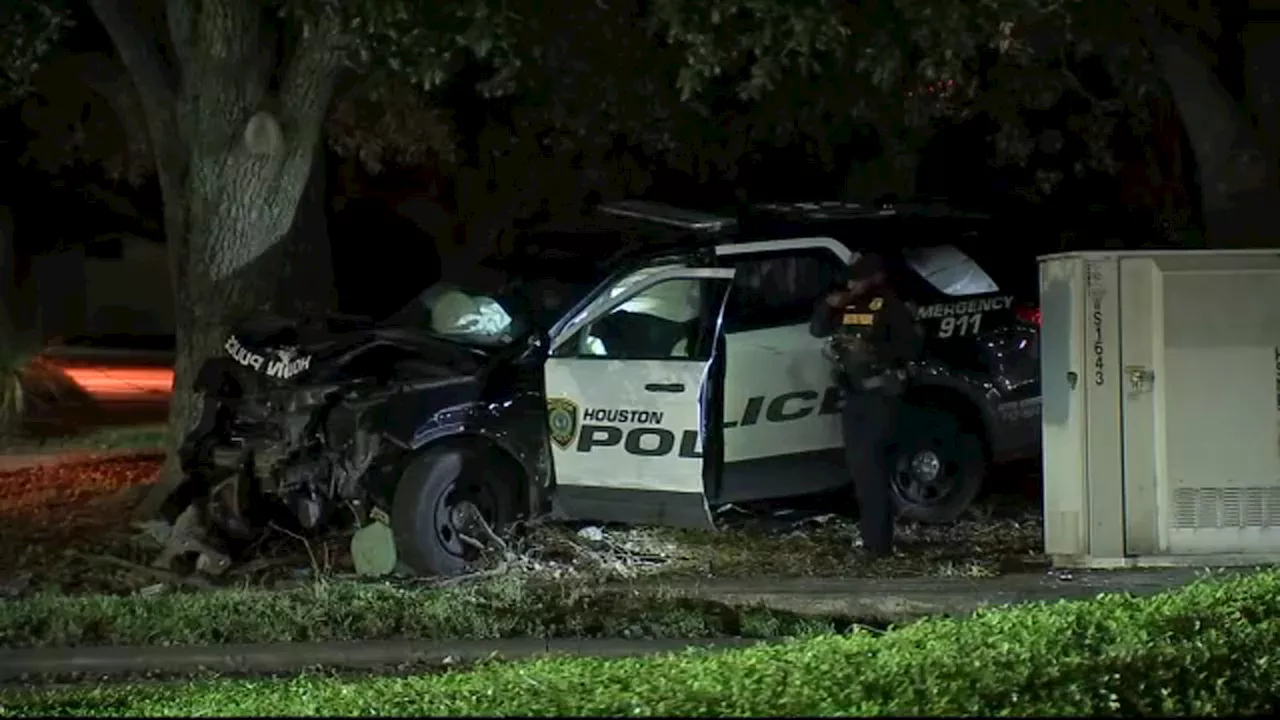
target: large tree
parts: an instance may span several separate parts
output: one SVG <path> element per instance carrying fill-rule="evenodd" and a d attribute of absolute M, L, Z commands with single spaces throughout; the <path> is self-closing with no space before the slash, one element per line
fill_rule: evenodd
<path fill-rule="evenodd" d="M 136 92 L 164 205 L 164 227 L 170 250 L 177 325 L 177 353 L 171 427 L 175 442 L 191 426 L 196 406 L 190 385 L 199 363 L 219 351 L 230 324 L 250 312 L 287 303 L 302 311 L 324 305 L 327 282 L 315 281 L 305 293 L 299 280 L 328 253 L 320 232 L 307 229 L 307 203 L 319 197 L 317 159 L 334 95 L 352 68 L 361 74 L 366 100 L 394 104 L 395 94 L 431 91 L 464 67 L 480 65 L 486 72 L 476 89 L 487 97 L 510 95 L 537 81 L 543 63 L 566 68 L 583 60 L 565 51 L 564 30 L 575 28 L 579 34 L 602 31 L 568 14 L 531 2 L 518 12 L 505 3 L 465 0 L 452 2 L 300 0 L 266 3 L 249 0 L 164 0 L 162 7 L 119 0 L 88 0 L 94 15 L 106 30 Z M 154 509 L 177 475 L 172 456 L 159 487 L 143 511 Z M 602 93 L 616 93 L 619 88 L 602 77 Z M 615 13 L 614 25 L 626 26 L 629 13 Z M 483 182 L 468 193 L 482 197 L 486 188 Z M 592 37 L 597 48 L 608 51 L 607 43 Z"/>
<path fill-rule="evenodd" d="M 1160 74 L 1171 90 L 1180 115 L 1188 131 L 1199 175 L 1204 229 L 1209 243 L 1224 247 L 1254 247 L 1276 244 L 1271 226 L 1275 208 L 1280 202 L 1280 90 L 1280 4 L 1267 0 L 1210 4 L 1175 2 L 1152 3 L 1134 0 L 1134 14 Z"/>

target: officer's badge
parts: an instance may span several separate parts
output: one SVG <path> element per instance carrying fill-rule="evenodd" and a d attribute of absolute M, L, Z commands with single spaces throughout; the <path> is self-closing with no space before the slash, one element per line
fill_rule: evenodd
<path fill-rule="evenodd" d="M 881 309 L 883 305 L 883 298 L 877 297 L 871 300 L 869 304 L 869 309 L 873 311 L 877 311 Z"/>
<path fill-rule="evenodd" d="M 554 443 L 563 449 L 567 449 L 573 442 L 579 427 L 579 408 L 575 402 L 566 398 L 549 398 L 547 402 L 547 413 L 550 437 Z"/>

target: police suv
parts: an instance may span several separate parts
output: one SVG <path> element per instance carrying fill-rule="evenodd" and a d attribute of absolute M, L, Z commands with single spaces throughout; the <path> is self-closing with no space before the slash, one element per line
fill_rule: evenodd
<path fill-rule="evenodd" d="M 577 308 L 551 326 L 545 384 L 556 501 L 567 515 L 592 519 L 701 525 L 711 521 L 708 507 L 828 491 L 851 482 L 841 453 L 840 401 L 821 340 L 810 336 L 807 323 L 815 302 L 841 279 L 860 251 L 874 249 L 885 258 L 890 280 L 913 309 L 926 338 L 925 357 L 914 369 L 905 399 L 913 416 L 898 441 L 893 496 L 901 515 L 926 523 L 955 520 L 979 493 L 989 465 L 1036 454 L 1039 449 L 1038 310 L 1035 305 L 1035 265 L 1005 262 L 1005 252 L 992 249 L 991 217 L 956 212 L 942 205 L 863 206 L 845 203 L 768 204 L 729 219 L 634 200 L 601 206 L 600 211 L 636 224 L 666 226 L 688 233 L 630 258 L 633 266 L 594 290 Z"/>
<path fill-rule="evenodd" d="M 714 506 L 836 490 L 851 483 L 843 460 L 840 404 L 822 339 L 811 337 L 807 324 L 816 301 L 843 279 L 858 253 L 874 248 L 926 334 L 925 358 L 912 369 L 905 398 L 913 417 L 897 440 L 893 495 L 902 514 L 921 521 L 952 521 L 976 497 L 990 463 L 1038 450 L 1038 311 L 1022 295 L 1035 285 L 1034 263 L 1017 269 L 993 231 L 991 219 L 926 204 L 871 208 L 839 203 L 759 206 L 729 218 L 638 202 L 603 205 L 593 232 L 542 232 L 524 244 L 528 254 L 486 281 L 473 277 L 436 282 L 385 320 L 345 317 L 249 317 L 226 339 L 224 355 L 206 361 L 195 382 L 203 397 L 200 420 L 182 445 L 183 482 L 173 495 L 172 515 L 194 504 L 210 539 L 233 554 L 255 542 L 277 516 L 306 530 L 354 519 L 362 556 L 383 560 L 389 522 L 398 558 L 418 572 L 454 574 L 475 561 L 476 516 L 495 527 L 547 510 L 591 520 L 711 526 Z M 614 255 L 617 240 L 633 241 L 637 248 Z"/>

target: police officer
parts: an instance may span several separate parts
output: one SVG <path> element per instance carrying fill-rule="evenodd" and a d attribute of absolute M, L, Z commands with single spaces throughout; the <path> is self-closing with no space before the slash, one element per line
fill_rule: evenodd
<path fill-rule="evenodd" d="M 907 364 L 918 357 L 923 343 L 909 307 L 897 297 L 887 282 L 883 260 L 873 253 L 862 254 L 852 266 L 843 287 L 837 288 L 818 301 L 809 328 L 814 337 L 830 337 L 829 347 L 835 363 L 837 385 L 842 388 L 844 397 L 843 430 L 847 461 L 854 480 L 860 511 L 860 528 L 865 553 L 875 558 L 892 553 L 893 521 L 890 486 L 893 471 L 892 444 L 897 433 L 902 392 L 905 386 Z"/>

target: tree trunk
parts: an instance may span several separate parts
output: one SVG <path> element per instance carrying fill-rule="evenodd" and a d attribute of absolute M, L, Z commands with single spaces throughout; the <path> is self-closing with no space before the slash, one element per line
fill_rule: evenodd
<path fill-rule="evenodd" d="M 1276 170 L 1269 165 L 1247 116 L 1234 101 L 1193 40 L 1163 23 L 1151 12 L 1144 12 L 1138 16 L 1160 73 L 1168 85 L 1187 131 L 1199 171 L 1204 227 L 1209 246 L 1222 248 L 1259 247 L 1275 243 L 1267 224 L 1272 209 L 1280 205 L 1280 186 L 1276 186 Z"/>
<path fill-rule="evenodd" d="M 302 199 L 323 175 L 315 171 L 318 129 L 322 114 L 314 118 L 317 133 L 289 153 L 284 162 L 268 162 L 237 142 L 227 152 L 205 155 L 193 151 L 187 186 L 166 198 L 166 208 L 182 211 L 167 220 L 167 232 L 178 233 L 179 242 L 169 241 L 175 284 L 176 357 L 166 460 L 154 487 L 137 509 L 138 517 L 150 518 L 160 511 L 183 477 L 176 452 L 198 419 L 202 398 L 192 386 L 202 363 L 221 352 L 231 327 L 258 311 L 294 312 L 300 308 L 317 309 L 317 295 L 327 299 L 331 275 L 315 280 L 332 269 L 331 262 L 317 262 L 307 285 L 297 291 L 282 283 L 286 266 L 293 277 L 302 277 L 315 252 L 329 254 L 324 224 L 316 225 L 315 214 L 323 215 L 323 185 L 312 193 L 312 208 L 318 212 L 297 220 Z M 294 252 L 293 242 L 306 235 L 301 252 Z"/>
<path fill-rule="evenodd" d="M 1280 22 L 1250 22 L 1245 28 L 1241 38 L 1244 51 L 1244 88 L 1251 105 L 1268 166 L 1273 171 L 1280 166 Z"/>
<path fill-rule="evenodd" d="M 186 256 L 177 258 L 175 264 L 184 270 L 183 282 L 175 285 L 176 351 L 166 459 L 158 481 L 136 511 L 140 518 L 150 518 L 160 511 L 183 477 L 176 451 L 198 420 L 203 397 L 193 388 L 197 373 L 206 360 L 220 353 L 233 327 L 254 312 L 271 311 L 289 314 L 301 308 L 314 309 L 306 287 L 297 292 L 281 281 L 287 262 L 297 260 L 292 268 L 306 267 L 291 245 L 301 229 L 316 230 L 306 220 L 290 223 L 291 232 L 281 233 L 279 217 L 295 218 L 313 173 L 294 175 L 291 184 L 278 177 L 272 192 L 260 192 L 264 179 L 242 167 L 242 172 L 229 172 L 222 182 L 210 183 L 205 194 L 188 193 L 186 207 L 211 208 L 210 217 L 192 213 L 183 219 L 182 225 L 193 229 L 187 233 Z M 213 160 L 224 168 L 237 166 L 233 157 Z M 312 233 L 305 245 L 318 252 L 320 243 Z M 192 173 L 217 172 L 202 164 Z M 327 235 L 321 234 L 324 254 L 328 254 Z"/>
<path fill-rule="evenodd" d="M 175 451 L 196 419 L 200 400 L 191 385 L 203 361 L 219 353 L 229 328 L 254 311 L 268 309 L 279 297 L 302 297 L 278 289 L 291 238 L 325 236 L 306 223 L 295 224 L 298 208 L 312 174 L 341 58 L 341 29 L 331 13 L 284 43 L 258 3 L 242 0 L 201 3 L 171 0 L 165 6 L 170 54 L 163 53 L 154 33 L 160 30 L 125 0 L 89 0 L 138 90 L 162 192 L 175 298 L 176 352 L 168 456 L 158 482 L 137 511 L 144 516 L 154 515 L 181 480 Z M 291 270 L 307 267 L 308 262 L 287 262 Z"/>

